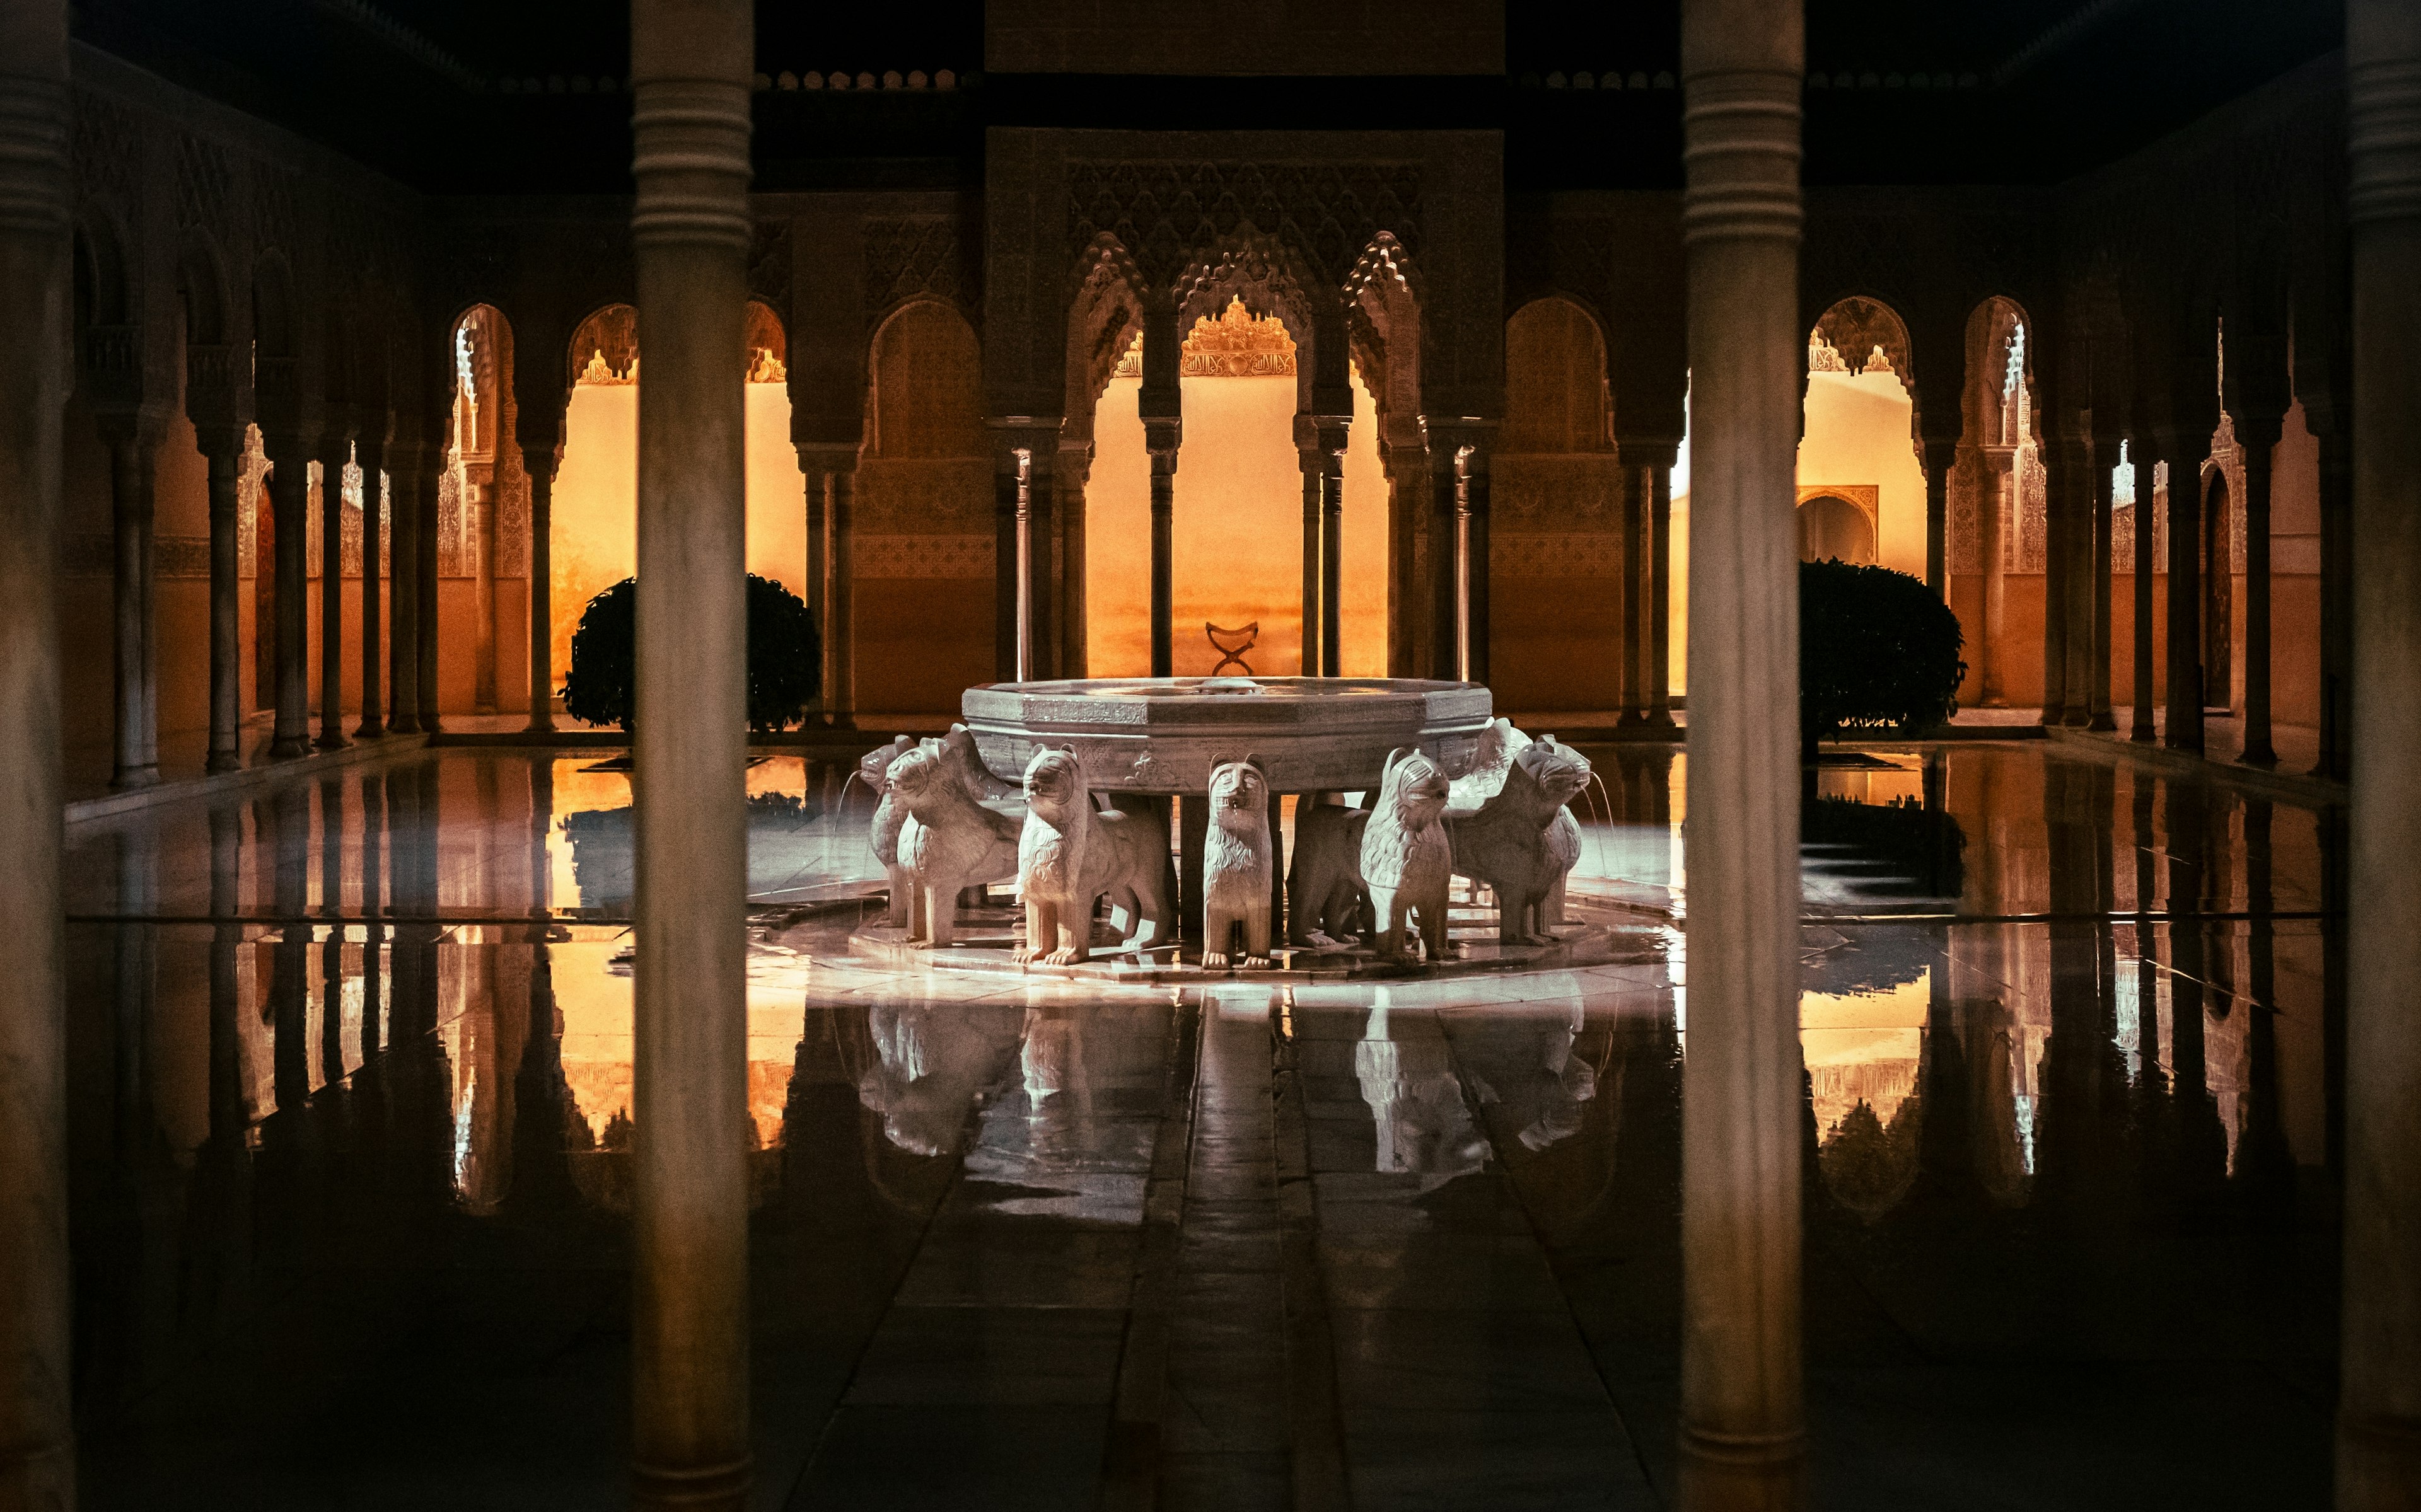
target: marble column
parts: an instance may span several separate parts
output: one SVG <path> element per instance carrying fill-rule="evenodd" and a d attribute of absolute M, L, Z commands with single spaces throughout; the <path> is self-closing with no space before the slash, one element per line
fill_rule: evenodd
<path fill-rule="evenodd" d="M 2202 485 L 2198 449 L 2182 434 L 2164 439 L 2163 450 L 2169 453 L 2166 648 L 2166 716 L 2163 742 L 2168 747 L 2199 753 L 2204 749 L 2203 714 L 2201 531 Z"/>
<path fill-rule="evenodd" d="M 2271 489 L 2273 450 L 2283 431 L 2283 415 L 2257 413 L 2246 416 L 2236 429 L 2243 452 L 2246 584 L 2244 642 L 2245 665 L 2241 762 L 2249 765 L 2274 766 L 2277 760 L 2273 739 L 2271 645 L 2272 637 L 2271 524 Z"/>
<path fill-rule="evenodd" d="M 828 723 L 835 678 L 833 666 L 834 638 L 829 615 L 831 600 L 826 579 L 827 476 L 808 446 L 797 445 L 798 459 L 804 480 L 804 528 L 805 547 L 803 595 L 819 638 L 818 694 L 809 704 L 808 725 Z"/>
<path fill-rule="evenodd" d="M 1647 502 L 1646 469 L 1636 464 L 1629 449 L 1617 441 L 1620 464 L 1616 471 L 1616 507 L 1618 511 L 1621 563 L 1618 592 L 1621 661 L 1618 682 L 1619 724 L 1627 726 L 1644 723 L 1648 657 L 1645 570 L 1647 552 L 1645 520 Z"/>
<path fill-rule="evenodd" d="M 2041 721 L 2047 727 L 2066 724 L 2070 702 L 2070 595 L 2075 585 L 2071 557 L 2074 481 L 2080 469 L 2074 455 L 2076 447 L 2069 424 L 2064 418 L 2052 434 L 2038 433 L 2038 441 L 2047 463 L 2042 606 Z M 2010 518 L 2023 520 L 2023 510 Z"/>
<path fill-rule="evenodd" d="M 305 534 L 309 494 L 308 470 L 316 436 L 310 429 L 264 427 L 264 446 L 272 468 L 267 484 L 273 516 L 274 562 L 259 564 L 258 570 L 273 570 L 277 681 L 271 757 L 283 760 L 303 756 L 309 750 Z"/>
<path fill-rule="evenodd" d="M 1424 418 L 1430 458 L 1432 499 L 1431 553 L 1436 637 L 1433 677 L 1484 683 L 1488 676 L 1489 583 L 1488 576 L 1489 481 L 1486 450 L 1490 424 L 1471 417 L 1449 421 Z"/>
<path fill-rule="evenodd" d="M 2319 450 L 2320 600 L 2320 731 L 2317 774 L 2341 779 L 2348 778 L 2352 742 L 2352 646 L 2353 555 L 2351 532 L 2353 461 L 2351 439 L 2345 422 L 2316 427 Z"/>
<path fill-rule="evenodd" d="M 1465 680 L 1486 685 L 1491 676 L 1492 585 L 1490 538 L 1492 515 L 1487 435 L 1481 431 L 1460 452 L 1457 469 L 1457 507 L 1464 521 L 1463 542 Z"/>
<path fill-rule="evenodd" d="M 1343 538 L 1344 463 L 1351 420 L 1322 417 L 1318 421 L 1320 509 L 1320 675 L 1332 678 L 1341 676 L 1341 569 Z"/>
<path fill-rule="evenodd" d="M 241 768 L 241 713 L 239 531 L 241 489 L 245 435 L 242 426 L 197 428 L 196 435 L 207 462 L 210 576 L 210 731 L 205 771 L 214 773 Z"/>
<path fill-rule="evenodd" d="M 68 1227 L 66 1033 L 60 881 L 62 839 L 61 682 L 58 616 L 64 404 L 69 387 L 69 117 L 66 0 L 14 0 L 0 11 L 0 343 L 12 356 L 0 366 L 0 831 L 8 836 L 8 865 L 0 867 L 0 1505 L 29 1510 L 72 1507 L 76 1459 L 71 1411 L 71 1286 Z"/>
<path fill-rule="evenodd" d="M 1058 573 L 1061 605 L 1057 674 L 1062 678 L 1082 678 L 1087 676 L 1088 605 L 1086 588 L 1086 491 L 1092 460 L 1092 443 L 1063 440 L 1054 475 L 1056 496 L 1055 515 L 1058 528 Z"/>
<path fill-rule="evenodd" d="M 859 450 L 857 444 L 798 443 L 797 449 L 806 479 L 809 499 L 811 598 L 818 611 L 823 660 L 819 702 L 826 721 L 836 727 L 850 727 L 853 722 L 854 695 L 853 604 L 853 483 Z"/>
<path fill-rule="evenodd" d="M 549 442 L 523 447 L 524 468 L 530 483 L 531 534 L 527 597 L 529 656 L 527 705 L 529 733 L 551 733 L 554 727 L 552 712 L 553 695 L 551 565 L 551 489 L 560 462 L 560 444 Z"/>
<path fill-rule="evenodd" d="M 418 598 L 418 497 L 422 469 L 429 464 L 430 449 L 415 439 L 389 446 L 386 459 L 389 471 L 389 621 L 387 637 L 389 706 L 388 730 L 400 735 L 418 732 L 417 624 Z M 407 416 L 399 424 L 407 437 L 417 436 L 417 421 Z"/>
<path fill-rule="evenodd" d="M 497 662 L 496 585 L 499 503 L 495 463 L 492 460 L 482 465 L 465 469 L 460 492 L 460 507 L 467 530 L 474 584 L 474 711 L 485 715 L 498 710 L 499 669 Z"/>
<path fill-rule="evenodd" d="M 1648 726 L 1669 730 L 1675 725 L 1671 713 L 1670 589 L 1672 571 L 1671 512 L 1671 468 L 1679 448 L 1677 443 L 1663 448 L 1649 467 L 1649 570 L 1647 699 Z"/>
<path fill-rule="evenodd" d="M 1181 365 L 1183 327 L 1174 301 L 1156 291 L 1148 302 L 1142 315 L 1141 382 L 1138 390 L 1138 413 L 1143 424 L 1149 464 L 1150 540 L 1150 672 L 1153 677 L 1173 676 L 1173 521 L 1174 477 L 1181 444 Z"/>
<path fill-rule="evenodd" d="M 1928 436 L 1922 442 L 1927 492 L 1926 553 L 1925 580 L 1929 589 L 1946 599 L 1948 595 L 1947 538 L 1947 485 L 1956 462 L 1959 440 L 1955 434 L 1947 437 Z"/>
<path fill-rule="evenodd" d="M 639 396 L 635 775 L 636 865 L 633 1215 L 633 1504 L 640 1508 L 743 1508 L 750 1488 L 745 996 L 744 377 L 741 366 L 751 223 L 748 200 L 753 13 L 745 0 L 633 0 L 632 32 L 635 197 L 633 223 L 639 342 L 648 365 Z"/>
<path fill-rule="evenodd" d="M 338 750 L 350 744 L 341 726 L 343 660 L 343 475 L 351 454 L 351 441 L 343 429 L 321 437 L 321 570 L 320 664 L 320 730 L 316 744 L 320 750 Z"/>
<path fill-rule="evenodd" d="M 1298 445 L 1298 457 L 1302 484 L 1302 517 L 1299 676 L 1317 677 L 1320 667 L 1321 558 L 1320 455 L 1316 445 Z M 1308 428 L 1308 415 L 1297 415 L 1298 434 Z"/>
<path fill-rule="evenodd" d="M 2095 682 L 2092 659 L 2100 644 L 2094 626 L 2096 510 L 2102 491 L 2091 480 L 2095 459 L 2089 435 L 2072 428 L 2064 437 L 2060 452 L 2070 467 L 2065 490 L 2069 516 L 2062 556 L 2067 581 L 2063 588 L 2065 672 L 2062 721 L 2067 725 L 2083 728 L 2091 723 Z"/>
<path fill-rule="evenodd" d="M 2114 533 L 2115 514 L 2115 463 L 2121 444 L 2116 434 L 2096 434 L 2090 451 L 2092 514 L 2090 528 L 2091 570 L 2089 694 L 2086 727 L 2100 732 L 2116 730 L 2112 698 Z"/>
<path fill-rule="evenodd" d="M 1695 1511 L 1795 1508 L 1804 1494 L 1801 1314 L 1802 1072 L 1799 1038 L 1799 809 L 1797 557 L 1793 498 L 1804 343 L 1798 304 L 1800 118 L 1804 32 L 1798 0 L 1683 0 L 1681 27 L 1689 352 L 1693 400 L 1688 783 L 1690 1014 L 1682 1095 L 1682 1302 L 1679 1506 Z"/>
<path fill-rule="evenodd" d="M 153 560 L 156 457 L 162 428 L 159 416 L 140 413 L 105 417 L 102 430 L 109 453 L 113 510 L 113 617 L 115 731 L 112 787 L 119 788 L 140 788 L 159 782 L 156 748 L 156 638 Z"/>
<path fill-rule="evenodd" d="M 1979 511 L 1978 530 L 1984 622 L 1981 635 L 1970 637 L 1976 652 L 1979 703 L 1997 704 L 2005 694 L 2004 664 L 2007 652 L 2004 640 L 2009 530 L 2007 522 L 2017 515 L 2017 450 L 2009 446 L 1989 446 L 1981 449 L 1985 464 Z"/>
<path fill-rule="evenodd" d="M 2151 447 L 2135 447 L 2134 536 L 2132 563 L 2132 709 L 2130 735 L 2132 741 L 2150 743 L 2157 740 L 2154 708 L 2155 660 L 2153 586 L 2158 504 L 2156 481 L 2158 460 Z"/>
<path fill-rule="evenodd" d="M 418 481 L 414 543 L 417 557 L 414 585 L 417 600 L 414 619 L 419 729 L 432 736 L 441 732 L 438 672 L 440 490 L 448 459 L 443 444 L 430 445 Z"/>
<path fill-rule="evenodd" d="M 2411 1509 L 2421 1495 L 2421 1019 L 2411 1010 L 2414 981 L 2421 979 L 2421 869 L 2413 865 L 2421 842 L 2421 382 L 2411 355 L 2421 335 L 2421 11 L 2405 0 L 2349 0 L 2346 56 L 2351 245 L 2353 618 L 2353 744 L 2349 811 L 2351 833 L 2341 1380 L 2336 1424 L 2336 1506 L 2346 1512 Z"/>
<path fill-rule="evenodd" d="M 383 554 L 381 543 L 383 490 L 386 459 L 383 418 L 374 422 L 358 444 L 357 460 L 362 475 L 360 575 L 360 720 L 355 732 L 360 739 L 375 739 L 385 733 L 382 675 L 383 660 L 382 572 Z"/>

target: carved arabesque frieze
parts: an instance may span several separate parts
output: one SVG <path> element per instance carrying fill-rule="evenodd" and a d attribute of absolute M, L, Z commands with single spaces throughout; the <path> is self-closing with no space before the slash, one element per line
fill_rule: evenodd
<path fill-rule="evenodd" d="M 978 278 L 962 247 L 955 219 L 945 215 L 868 217 L 862 225 L 867 312 L 871 325 L 909 300 L 920 297 L 938 298 L 956 306 L 973 323 L 981 325 Z"/>
<path fill-rule="evenodd" d="M 749 294 L 786 317 L 790 308 L 792 256 L 791 251 L 791 224 L 788 218 L 758 220 L 753 224 L 747 282 Z"/>
<path fill-rule="evenodd" d="M 1510 530 L 1583 531 L 1619 532 L 1622 479 L 1617 459 L 1609 453 L 1498 453 L 1490 458 L 1492 516 L 1498 528 Z"/>
<path fill-rule="evenodd" d="M 91 90 L 79 88 L 72 92 L 70 162 L 77 199 L 106 203 L 126 223 L 130 238 L 138 230 L 132 223 L 137 200 L 134 185 L 142 168 L 141 129 L 133 111 Z"/>
<path fill-rule="evenodd" d="M 1896 312 L 1879 301 L 1853 295 L 1839 301 L 1824 312 L 1811 336 L 1811 370 L 1815 370 L 1815 348 L 1828 345 L 1836 354 L 1840 366 L 1830 370 L 1861 373 L 1886 372 L 1900 375 L 1905 384 L 1911 370 L 1908 337 L 1905 325 Z"/>
<path fill-rule="evenodd" d="M 619 303 L 593 312 L 576 329 L 568 352 L 576 382 L 594 384 L 627 384 L 636 381 L 638 353 L 636 345 L 635 308 Z"/>
<path fill-rule="evenodd" d="M 206 228 L 224 244 L 226 239 L 226 218 L 236 179 L 227 152 L 218 145 L 185 131 L 177 134 L 177 198 L 180 225 Z"/>
<path fill-rule="evenodd" d="M 258 570 L 258 514 L 265 502 L 263 492 L 269 467 L 258 426 L 247 424 L 239 470 L 237 553 L 239 577 L 248 579 L 256 577 Z"/>
<path fill-rule="evenodd" d="M 1252 315 L 1241 298 L 1235 298 L 1217 318 L 1199 317 L 1180 346 L 1180 377 L 1242 377 L 1297 376 L 1296 345 L 1280 320 Z M 1141 378 L 1141 353 L 1139 333 L 1118 360 L 1114 377 Z"/>
<path fill-rule="evenodd" d="M 472 576 L 464 538 L 465 512 L 463 506 L 462 480 L 459 465 L 449 455 L 448 463 L 441 472 L 438 492 L 438 569 L 440 577 L 460 578 Z"/>

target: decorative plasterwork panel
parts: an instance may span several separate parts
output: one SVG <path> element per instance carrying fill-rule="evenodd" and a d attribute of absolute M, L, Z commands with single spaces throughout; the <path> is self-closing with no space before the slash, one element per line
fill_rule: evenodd
<path fill-rule="evenodd" d="M 978 304 L 972 270 L 965 267 L 955 221 L 945 216 L 907 217 L 869 217 L 862 224 L 867 311 L 870 320 L 878 320 L 902 303 L 916 297 L 938 298 L 953 304 L 974 320 Z"/>
<path fill-rule="evenodd" d="M 1869 525 L 1876 530 L 1880 540 L 1879 485 L 1857 485 L 1823 484 L 1820 485 L 1798 485 L 1796 491 L 1796 505 L 1803 506 L 1813 498 L 1823 496 L 1839 498 L 1853 505 L 1867 516 Z"/>
<path fill-rule="evenodd" d="M 1490 459 L 1492 514 L 1501 528 L 1518 531 L 1526 525 L 1552 530 L 1584 526 L 1607 531 L 1619 529 L 1621 473 L 1618 460 L 1607 454 L 1497 454 Z"/>
<path fill-rule="evenodd" d="M 102 200 L 131 219 L 135 200 L 133 185 L 140 167 L 140 128 L 133 111 L 86 89 L 73 94 L 71 138 L 71 164 L 77 196 Z M 131 224 L 126 228 L 131 236 L 135 228 Z"/>
<path fill-rule="evenodd" d="M 636 382 L 638 354 L 635 338 L 635 309 L 629 304 L 615 304 L 591 314 L 575 332 L 570 350 L 575 367 L 576 382 L 592 384 L 625 384 Z"/>
<path fill-rule="evenodd" d="M 857 579 L 988 581 L 994 576 L 995 540 L 990 536 L 961 535 L 860 535 L 851 543 Z"/>
<path fill-rule="evenodd" d="M 791 230 L 789 219 L 759 221 L 754 224 L 749 257 L 748 290 L 753 299 L 761 300 L 777 312 L 789 312 L 790 302 L 791 279 Z"/>
<path fill-rule="evenodd" d="M 180 224 L 202 226 L 225 241 L 225 216 L 232 196 L 233 172 L 226 153 L 220 146 L 182 132 L 177 138 L 177 183 Z"/>
<path fill-rule="evenodd" d="M 1907 376 L 1910 368 L 1906 328 L 1895 312 L 1880 302 L 1860 297 L 1843 299 L 1826 311 L 1810 336 L 1810 369 L 1864 373 L 1887 372 Z M 1832 366 L 1819 366 L 1819 349 L 1833 352 Z"/>
<path fill-rule="evenodd" d="M 1103 232 L 1117 237 L 1153 285 L 1171 287 L 1189 263 L 1248 228 L 1274 237 L 1305 259 L 1321 281 L 1341 288 L 1372 241 L 1383 230 L 1417 257 L 1420 244 L 1421 185 L 1418 165 L 1408 163 L 1258 164 L 1244 162 L 1076 161 L 1069 163 L 1069 246 L 1072 261 Z"/>
<path fill-rule="evenodd" d="M 1217 319 L 1198 318 L 1180 348 L 1180 375 L 1186 377 L 1246 377 L 1294 376 L 1297 371 L 1296 347 L 1280 320 L 1252 316 L 1239 297 Z M 1136 335 L 1118 361 L 1115 377 L 1140 378 L 1141 337 Z"/>
<path fill-rule="evenodd" d="M 1492 574 L 1521 578 L 1576 578 L 1619 580 L 1622 574 L 1623 542 L 1617 534 L 1537 533 L 1492 532 L 1490 542 Z"/>

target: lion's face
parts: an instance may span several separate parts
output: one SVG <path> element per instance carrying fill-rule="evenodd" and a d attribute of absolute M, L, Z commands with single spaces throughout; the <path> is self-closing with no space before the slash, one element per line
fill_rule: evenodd
<path fill-rule="evenodd" d="M 1266 811 L 1266 780 L 1257 767 L 1248 762 L 1227 762 L 1214 767 L 1210 776 L 1209 796 L 1211 805 L 1225 818 L 1237 811 L 1257 816 Z"/>
<path fill-rule="evenodd" d="M 1075 757 L 1064 750 L 1043 749 L 1035 754 L 1024 772 L 1024 790 L 1029 802 L 1063 805 L 1072 803 L 1084 789 L 1083 775 Z"/>
<path fill-rule="evenodd" d="M 1531 775 L 1551 802 L 1560 806 L 1580 794 L 1589 783 L 1592 770 L 1587 760 L 1577 752 L 1549 738 L 1525 748 L 1516 758 L 1518 764 Z"/>
<path fill-rule="evenodd" d="M 1451 787 L 1443 769 L 1424 754 L 1415 753 L 1400 759 L 1388 774 L 1388 786 L 1393 791 L 1394 802 L 1407 824 L 1421 825 L 1444 813 Z"/>
<path fill-rule="evenodd" d="M 859 776 L 877 793 L 887 792 L 889 784 L 889 770 L 904 749 L 904 742 L 896 740 L 890 744 L 872 750 L 861 757 L 858 765 Z"/>
<path fill-rule="evenodd" d="M 929 790 L 939 774 L 939 758 L 935 753 L 916 748 L 903 753 L 892 762 L 887 771 L 887 778 L 894 791 L 906 798 L 914 799 Z"/>

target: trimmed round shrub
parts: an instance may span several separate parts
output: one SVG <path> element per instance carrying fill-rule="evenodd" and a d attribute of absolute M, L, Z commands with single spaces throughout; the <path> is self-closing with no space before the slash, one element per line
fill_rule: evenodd
<path fill-rule="evenodd" d="M 746 579 L 747 647 L 747 720 L 752 732 L 773 732 L 798 721 L 820 690 L 821 647 L 813 616 L 804 600 L 775 582 L 751 573 Z M 632 729 L 635 712 L 635 578 L 626 578 L 595 596 L 586 607 L 571 641 L 570 663 L 562 694 L 567 712 L 586 724 Z"/>
<path fill-rule="evenodd" d="M 1955 696 L 1968 668 L 1960 656 L 1964 638 L 1956 615 L 1920 579 L 1893 569 L 1828 560 L 1800 565 L 1801 712 L 1803 745 L 1812 759 L 1817 741 L 1856 729 L 1912 736 L 1947 721 L 1955 709 Z"/>

